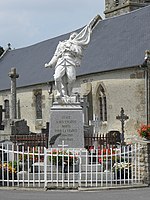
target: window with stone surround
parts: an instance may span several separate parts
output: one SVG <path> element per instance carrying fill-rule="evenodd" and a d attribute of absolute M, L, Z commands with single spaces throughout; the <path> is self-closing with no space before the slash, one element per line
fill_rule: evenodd
<path fill-rule="evenodd" d="M 9 100 L 7 98 L 5 101 L 4 99 L 4 103 L 5 115 L 4 113 L 5 119 L 9 119 L 10 117 L 10 111 Z"/>
<path fill-rule="evenodd" d="M 40 88 L 39 90 L 35 90 L 34 92 L 35 100 L 35 107 L 36 115 L 36 119 L 42 119 L 42 91 Z"/>
<path fill-rule="evenodd" d="M 100 121 L 103 121 L 101 122 L 106 121 L 107 121 L 107 102 L 105 92 L 103 87 L 102 86 L 101 84 L 98 89 L 98 101 L 99 115 Z"/>

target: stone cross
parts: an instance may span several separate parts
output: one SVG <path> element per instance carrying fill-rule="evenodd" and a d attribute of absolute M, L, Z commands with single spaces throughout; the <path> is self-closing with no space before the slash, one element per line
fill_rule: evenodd
<path fill-rule="evenodd" d="M 93 133 L 96 134 L 99 132 L 100 126 L 99 127 L 100 123 L 100 119 L 99 121 L 98 115 L 97 117 L 94 113 L 93 118 L 93 120 L 91 120 L 91 125 L 93 125 Z"/>
<path fill-rule="evenodd" d="M 63 149 L 69 145 L 65 145 L 64 140 L 62 140 L 62 144 L 57 146 L 62 147 L 63 152 L 65 150 Z"/>
<path fill-rule="evenodd" d="M 124 109 L 122 108 L 121 107 L 120 116 L 118 116 L 120 115 L 116 116 L 116 119 L 120 120 L 121 122 L 122 133 L 121 134 L 121 142 L 124 143 L 124 124 L 127 119 L 129 119 L 129 117 L 128 116 L 124 114 Z"/>
<path fill-rule="evenodd" d="M 2 125 L 2 113 L 5 112 L 5 109 L 2 108 L 2 105 L 0 105 L 0 130 L 4 130 L 4 125 Z"/>
<path fill-rule="evenodd" d="M 81 102 L 81 107 L 83 108 L 84 120 L 84 124 L 88 125 L 89 124 L 88 117 L 88 112 L 89 102 L 87 100 L 87 96 L 85 96 L 81 99 L 83 99 Z"/>
<path fill-rule="evenodd" d="M 11 70 L 8 75 L 9 75 L 9 76 L 11 79 L 11 117 L 12 119 L 16 119 L 17 118 L 16 105 L 17 104 L 16 101 L 16 80 L 19 76 L 20 75 L 16 73 L 16 68 L 11 68 Z"/>

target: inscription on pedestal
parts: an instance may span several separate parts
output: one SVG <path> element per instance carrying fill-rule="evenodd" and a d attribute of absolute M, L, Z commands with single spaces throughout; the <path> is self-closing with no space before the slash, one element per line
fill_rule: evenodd
<path fill-rule="evenodd" d="M 60 134 L 56 140 L 54 146 L 56 147 L 64 141 L 68 146 L 70 148 L 82 148 L 84 147 L 84 143 L 83 124 L 83 118 L 82 107 L 81 110 L 79 110 L 73 109 L 75 110 L 69 110 L 68 108 L 64 110 L 58 109 L 52 109 L 50 112 L 50 138 L 51 138 L 55 135 L 56 135 Z"/>
<path fill-rule="evenodd" d="M 61 133 L 61 136 L 67 141 L 73 141 L 73 135 L 76 134 L 77 134 L 78 130 L 76 127 L 77 125 L 77 120 L 74 120 L 72 116 L 66 115 L 62 115 L 62 119 L 56 120 L 56 129 L 54 131 L 56 134 Z M 60 128 L 57 128 L 58 127 Z"/>

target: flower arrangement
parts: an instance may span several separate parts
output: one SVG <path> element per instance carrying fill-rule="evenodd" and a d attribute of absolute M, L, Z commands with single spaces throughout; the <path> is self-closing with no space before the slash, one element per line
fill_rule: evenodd
<path fill-rule="evenodd" d="M 51 152 L 50 153 L 49 159 L 51 163 L 52 161 L 52 164 L 57 165 L 58 162 L 58 165 L 66 164 L 73 165 L 73 162 L 74 164 L 77 160 L 77 157 L 71 152 L 67 150 L 58 149 L 60 150 L 58 150 L 55 149 Z"/>
<path fill-rule="evenodd" d="M 33 148 L 32 148 L 28 150 L 30 151 L 29 152 L 25 152 L 21 154 L 19 154 L 19 160 L 20 162 L 24 161 L 25 162 L 29 160 L 29 161 L 36 162 L 43 162 L 44 160 L 44 155 L 40 155 L 39 153 L 44 153 L 42 151 L 38 152 L 39 151 L 37 149 L 35 149 L 33 154 Z"/>
<path fill-rule="evenodd" d="M 98 150 L 98 155 L 100 155 L 99 160 L 100 163 L 105 162 L 108 158 L 108 160 L 112 159 L 114 162 L 115 158 L 115 149 L 105 148 L 101 149 L 103 150 Z"/>
<path fill-rule="evenodd" d="M 118 162 L 114 163 L 113 167 L 113 171 L 118 170 L 126 169 L 130 169 L 131 167 L 131 163 L 125 162 Z"/>
<path fill-rule="evenodd" d="M 114 163 L 113 168 L 112 166 L 112 170 L 115 174 L 115 177 L 118 179 L 130 179 L 131 177 L 131 173 L 132 175 L 131 170 L 132 172 L 131 167 L 131 163 L 125 161 L 123 162 L 118 162 Z"/>
<path fill-rule="evenodd" d="M 10 176 L 14 173 L 15 175 L 17 172 L 17 163 L 15 160 L 14 163 L 10 162 L 7 163 L 7 162 L 2 163 L 4 164 L 0 163 L 0 172 L 2 175 L 2 169 L 4 172 L 4 177 L 6 173 L 7 175 L 7 171 L 8 172 Z"/>
<path fill-rule="evenodd" d="M 19 160 L 20 162 L 25 161 L 23 162 L 27 161 L 27 154 L 19 154 Z"/>
<path fill-rule="evenodd" d="M 115 158 L 116 150 L 113 148 L 108 148 L 106 147 L 102 149 L 101 150 L 99 146 L 98 151 L 98 162 L 102 164 L 104 162 L 106 162 L 106 159 L 108 161 L 112 159 L 114 162 Z M 94 146 L 90 146 L 89 151 L 90 154 L 94 155 L 95 154 L 96 156 L 96 149 L 95 151 Z M 95 155 L 95 159 L 96 161 L 96 157 Z"/>
<path fill-rule="evenodd" d="M 150 139 L 150 124 L 148 125 L 142 124 L 139 130 L 138 131 L 139 135 L 143 138 Z"/>
<path fill-rule="evenodd" d="M 14 179 L 12 180 L 17 180 L 17 162 L 15 161 L 11 162 L 3 162 L 5 163 L 0 162 L 0 180 L 9 180 L 7 179 L 11 180 Z M 4 182 L 4 186 L 5 185 L 8 183 Z M 11 184 L 10 182 L 9 184 Z"/>

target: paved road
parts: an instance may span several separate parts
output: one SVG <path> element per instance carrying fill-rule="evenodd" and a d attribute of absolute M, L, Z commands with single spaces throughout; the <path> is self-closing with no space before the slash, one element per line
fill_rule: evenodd
<path fill-rule="evenodd" d="M 34 190 L 30 191 L 22 190 L 6 190 L 0 189 L 0 200 L 120 200 L 118 199 L 125 200 L 150 200 L 150 188 L 142 188 L 138 189 L 133 189 L 111 190 L 91 191 L 74 191 L 76 190 L 68 191 L 59 190 L 51 191 L 50 190 L 46 191 L 40 190 L 41 191 Z"/>

